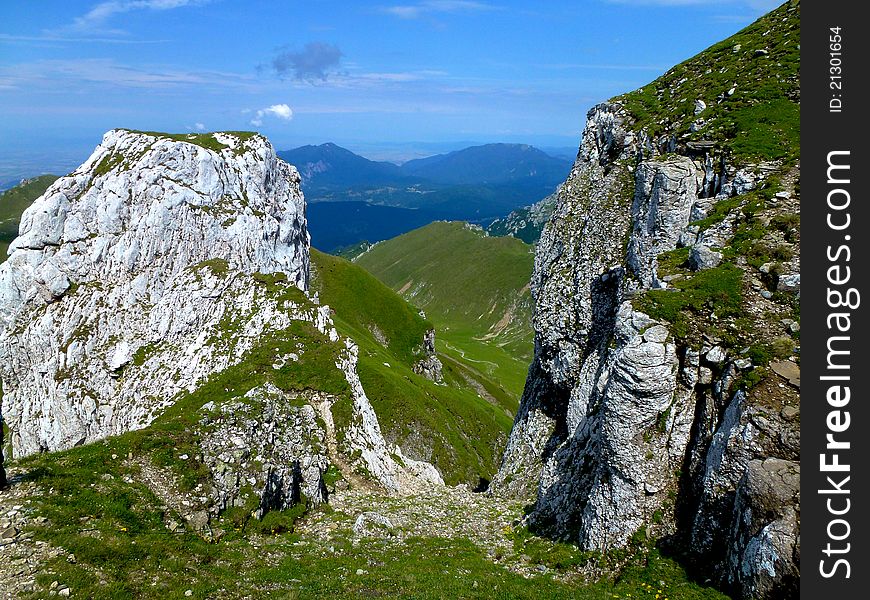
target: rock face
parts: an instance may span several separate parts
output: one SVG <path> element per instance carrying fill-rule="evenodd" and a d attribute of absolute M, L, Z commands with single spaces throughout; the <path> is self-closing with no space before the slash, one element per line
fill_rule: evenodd
<path fill-rule="evenodd" d="M 10 246 L 10 259 L 0 267 L 0 366 L 4 387 L 3 414 L 11 430 L 14 455 L 61 449 L 147 425 L 175 394 L 228 364 L 230 357 L 215 357 L 205 334 L 216 327 L 223 315 L 251 308 L 251 293 L 230 294 L 202 277 L 200 267 L 265 273 L 282 272 L 300 289 L 307 288 L 309 239 L 297 172 L 277 158 L 270 144 L 260 136 L 241 138 L 217 133 L 214 140 L 224 147 L 218 151 L 166 138 L 122 130 L 108 132 L 90 158 L 70 175 L 60 178 L 23 214 L 19 236 Z M 127 367 L 147 361 L 168 366 L 125 373 Z M 268 315 L 263 312 L 261 321 L 249 327 L 252 335 L 266 327 Z"/>
<path fill-rule="evenodd" d="M 417 361 L 413 366 L 413 371 L 417 374 L 439 383 L 443 381 L 442 371 L 443 365 L 437 357 L 435 345 L 435 330 L 429 330 L 424 337 L 421 350 L 424 357 Z"/>
<path fill-rule="evenodd" d="M 2 420 L 0 420 L 0 489 L 6 487 L 7 483 L 7 477 L 6 472 L 4 466 L 4 461 L 3 450 L 5 441 L 4 440 L 4 434 L 2 426 Z"/>
<path fill-rule="evenodd" d="M 257 491 L 260 502 L 256 510 L 258 518 L 270 510 L 282 510 L 292 507 L 304 498 L 316 505 L 327 501 L 327 491 L 322 475 L 327 471 L 329 464 L 325 429 L 317 423 L 317 412 L 307 398 L 289 395 L 269 383 L 252 389 L 238 401 L 216 405 L 210 402 L 201 408 L 203 415 L 198 433 L 204 463 L 212 474 L 214 480 L 212 509 L 215 514 L 233 505 L 241 505 L 246 500 L 241 488 L 248 486 Z"/>
<path fill-rule="evenodd" d="M 490 224 L 486 230 L 489 235 L 496 236 L 512 236 L 531 244 L 536 243 L 539 239 L 544 226 L 551 216 L 556 203 L 558 192 L 546 197 L 532 205 L 514 210 L 505 217 L 497 219 Z"/>
<path fill-rule="evenodd" d="M 671 141 L 661 146 L 632 125 L 632 117 L 620 103 L 599 104 L 589 112 L 576 164 L 559 193 L 554 212 L 538 243 L 532 289 L 535 299 L 535 356 L 503 461 L 491 487 L 495 493 L 534 498 L 534 509 L 526 519 L 531 529 L 540 534 L 573 541 L 587 550 L 625 548 L 642 528 L 655 537 L 667 539 L 714 575 L 721 586 L 744 598 L 775 597 L 795 589 L 799 559 L 798 424 L 782 416 L 783 400 L 749 398 L 734 385 L 740 369 L 752 366 L 709 340 L 678 342 L 669 323 L 653 319 L 634 307 L 631 298 L 652 289 L 669 287 L 659 276 L 658 255 L 692 245 L 692 269 L 716 268 L 723 255 L 708 248 L 728 245 L 739 217 L 737 211 L 703 232 L 690 223 L 704 217 L 718 201 L 748 192 L 762 180 L 745 176 L 765 169 L 729 167 L 721 158 L 678 155 Z"/>
<path fill-rule="evenodd" d="M 208 379 L 246 362 L 253 352 L 276 354 L 253 375 L 263 375 L 267 382 L 233 395 L 228 385 L 220 402 L 208 402 L 196 433 L 201 447 L 196 458 L 212 473 L 211 513 L 246 502 L 252 491 L 259 499 L 258 512 L 286 508 L 304 497 L 314 503 L 327 500 L 323 475 L 336 459 L 350 471 L 364 472 L 373 481 L 396 493 L 420 482 L 443 483 L 432 464 L 393 459 L 401 452 L 388 447 L 356 371 L 357 345 L 337 335 L 328 307 L 307 296 L 310 243 L 297 170 L 279 159 L 266 139 L 256 134 L 165 135 L 116 130 L 108 132 L 91 157 L 73 173 L 56 181 L 23 215 L 19 237 L 11 244 L 9 260 L 0 267 L 0 376 L 3 382 L 2 415 L 9 427 L 14 456 L 67 448 L 149 425 L 170 405 L 190 397 Z M 294 372 L 294 364 L 327 347 L 333 356 L 318 367 L 318 376 L 330 370 L 333 383 L 348 391 L 301 401 L 293 389 L 310 387 L 306 380 L 293 380 L 281 390 L 268 382 Z M 331 406 L 341 401 L 348 422 L 332 424 Z M 325 402 L 326 415 L 315 409 Z"/>

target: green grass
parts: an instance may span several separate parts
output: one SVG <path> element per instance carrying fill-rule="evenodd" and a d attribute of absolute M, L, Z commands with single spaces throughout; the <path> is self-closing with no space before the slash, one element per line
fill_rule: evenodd
<path fill-rule="evenodd" d="M 800 89 L 799 84 L 800 4 L 798 0 L 791 0 L 736 34 L 671 69 L 657 80 L 635 91 L 617 98 L 634 117 L 637 128 L 645 128 L 655 136 L 674 134 L 680 141 L 713 140 L 739 164 L 776 159 L 792 162 L 799 157 L 800 139 Z M 708 106 L 699 116 L 694 115 L 694 101 L 701 98 Z M 697 132 L 690 132 L 690 124 L 698 118 L 706 119 L 706 124 Z M 767 55 L 755 56 L 758 50 L 768 51 Z M 737 84 L 732 96 L 726 95 Z"/>
<path fill-rule="evenodd" d="M 657 259 L 658 265 L 658 275 L 661 277 L 672 274 L 683 272 L 688 268 L 688 261 L 691 249 L 688 247 L 681 247 L 673 250 L 664 252 L 658 255 Z"/>
<path fill-rule="evenodd" d="M 425 333 L 434 327 L 431 322 L 421 317 L 416 310 L 394 292 L 365 270 L 345 260 L 312 249 L 311 254 L 316 273 L 313 288 L 320 294 L 321 300 L 332 308 L 354 337 L 372 338 L 385 340 L 387 349 L 409 366 L 413 365 L 422 355 L 420 350 Z"/>
<path fill-rule="evenodd" d="M 698 272 L 692 278 L 673 281 L 670 289 L 658 290 L 648 290 L 634 300 L 635 308 L 644 312 L 653 318 L 667 321 L 672 324 L 671 331 L 680 341 L 695 338 L 694 333 L 699 321 L 708 315 L 715 314 L 717 318 L 734 317 L 742 314 L 742 269 L 730 263 L 724 263 L 716 268 Z"/>
<path fill-rule="evenodd" d="M 547 566 L 547 573 L 525 578 L 493 562 L 482 550 L 466 540 L 414 536 L 400 542 L 372 539 L 354 542 L 342 531 L 337 531 L 328 542 L 301 537 L 294 526 L 302 511 L 301 506 L 254 522 L 229 512 L 221 525 L 226 533 L 218 542 L 209 542 L 190 532 L 171 533 L 164 523 L 169 519 L 180 520 L 178 515 L 167 511 L 149 489 L 135 480 L 138 475 L 136 463 L 124 460 L 128 452 L 140 452 L 130 444 L 131 433 L 60 453 L 39 455 L 17 463 L 26 469 L 25 479 L 38 483 L 45 491 L 34 498 L 36 514 L 49 518 L 49 523 L 29 527 L 36 538 L 62 548 L 64 552 L 44 566 L 35 579 L 46 592 L 53 581 L 71 588 L 74 597 L 101 599 L 157 599 L 181 597 L 189 589 L 195 598 L 232 597 L 324 598 L 380 597 L 426 599 L 456 598 L 553 599 L 653 598 L 722 600 L 726 596 L 690 581 L 680 565 L 651 548 L 631 557 L 615 580 L 586 583 L 578 579 L 566 582 L 558 580 L 576 566 L 602 559 L 598 554 L 581 552 L 572 546 L 534 538 L 521 530 L 515 538 L 514 555 L 525 553 L 533 564 Z M 331 519 L 329 513 L 309 516 Z M 39 598 L 44 590 L 24 597 Z"/>
<path fill-rule="evenodd" d="M 477 484 L 480 477 L 490 479 L 498 466 L 501 450 L 512 425 L 512 417 L 509 411 L 515 401 L 496 383 L 478 375 L 495 400 L 495 404 L 482 397 L 467 383 L 468 367 L 443 356 L 445 385 L 440 385 L 413 373 L 412 366 L 421 356 L 420 349 L 424 334 L 434 326 L 421 317 L 412 306 L 362 268 L 343 259 L 312 250 L 312 288 L 334 311 L 333 319 L 340 333 L 352 338 L 360 347 L 358 371 L 366 393 L 376 411 L 383 431 L 388 440 L 399 443 L 407 454 L 433 462 L 448 483 L 454 484 L 462 481 Z M 350 407 L 333 405 L 334 416 L 339 425 L 350 418 Z"/>
<path fill-rule="evenodd" d="M 217 152 L 229 148 L 220 142 L 214 137 L 214 133 L 170 133 L 150 131 L 126 130 L 135 133 L 147 134 L 154 137 L 189 143 Z M 256 132 L 242 131 L 227 131 L 223 132 L 218 132 L 238 138 L 243 143 L 255 136 L 260 135 Z"/>
<path fill-rule="evenodd" d="M 43 194 L 46 190 L 58 177 L 54 175 L 43 175 L 30 179 L 0 194 L 0 263 L 5 262 L 9 245 L 18 235 L 19 223 L 23 211 L 32 204 L 34 200 Z"/>
<path fill-rule="evenodd" d="M 513 237 L 489 237 L 458 222 L 436 222 L 379 244 L 355 261 L 416 306 L 422 308 L 438 330 L 439 351 L 473 368 L 484 376 L 500 382 L 503 388 L 518 401 L 533 351 L 533 336 L 531 321 L 533 304 L 528 286 L 534 263 L 533 248 Z"/>

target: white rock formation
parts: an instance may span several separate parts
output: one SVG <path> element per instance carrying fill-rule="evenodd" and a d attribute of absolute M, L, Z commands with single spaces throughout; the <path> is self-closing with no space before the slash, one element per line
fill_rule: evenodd
<path fill-rule="evenodd" d="M 233 283 L 207 276 L 210 269 L 284 274 L 301 290 L 308 286 L 309 239 L 296 169 L 279 160 L 266 138 L 216 134 L 212 141 L 223 147 L 218 151 L 156 135 L 114 129 L 108 133 L 89 159 L 73 173 L 59 179 L 23 213 L 19 237 L 10 245 L 10 257 L 0 268 L 0 373 L 4 383 L 3 414 L 11 429 L 14 455 L 65 448 L 148 424 L 179 393 L 235 359 L 217 355 L 208 341 L 225 315 L 253 312 L 255 290 L 231 289 Z M 269 307 L 262 308 L 243 332 L 254 337 L 273 322 Z M 151 368 L 127 370 L 127 366 L 148 361 Z"/>
<path fill-rule="evenodd" d="M 774 524 L 752 516 L 752 505 L 773 496 L 791 497 L 795 463 L 779 469 L 776 491 L 768 493 L 763 473 L 745 475 L 752 460 L 772 456 L 795 457 L 792 445 L 780 448 L 760 445 L 751 438 L 753 410 L 743 410 L 739 399 L 727 396 L 737 370 L 722 347 L 708 344 L 699 350 L 676 344 L 666 323 L 660 323 L 632 308 L 631 295 L 666 285 L 659 279 L 657 255 L 687 245 L 722 248 L 730 242 L 739 210 L 703 232 L 689 223 L 704 217 L 718 200 L 753 189 L 764 175 L 767 167 L 736 169 L 708 154 L 701 160 L 675 154 L 676 140 L 652 142 L 643 130 L 633 131 L 631 118 L 619 103 L 604 103 L 589 111 L 577 161 L 558 194 L 555 208 L 537 247 L 531 290 L 535 299 L 535 357 L 499 472 L 491 484 L 492 491 L 536 500 L 526 522 L 539 534 L 574 541 L 587 550 L 623 548 L 643 526 L 653 536 L 679 535 L 687 543 L 688 552 L 701 558 L 721 584 L 745 595 L 789 586 L 795 561 L 788 550 L 795 544 L 794 509 L 781 510 Z M 773 439 L 783 419 L 767 413 L 764 439 Z M 740 542 L 727 547 L 716 541 L 726 538 L 733 526 Z M 692 523 L 674 510 L 675 502 L 698 517 Z M 771 547 L 779 554 L 774 573 L 769 572 Z M 776 534 L 758 533 L 770 524 Z"/>
<path fill-rule="evenodd" d="M 309 275 L 309 237 L 297 170 L 279 159 L 267 139 L 255 134 L 162 135 L 118 130 L 108 132 L 90 158 L 73 173 L 56 181 L 23 215 L 19 237 L 10 245 L 10 258 L 0 267 L 0 376 L 3 382 L 2 415 L 10 428 L 14 456 L 62 449 L 147 426 L 168 406 L 200 385 L 211 375 L 239 363 L 253 346 L 301 321 L 314 326 L 326 343 L 337 345 L 336 365 L 349 386 L 353 410 L 344 448 L 351 460 L 389 490 L 402 491 L 411 482 L 443 483 L 432 465 L 408 460 L 403 467 L 392 457 L 356 372 L 356 346 L 336 333 L 327 308 L 306 297 Z M 324 451 L 307 442 L 290 430 L 275 433 L 289 445 L 277 454 L 301 462 L 296 480 L 290 465 L 269 458 L 270 470 L 248 473 L 283 508 L 298 489 L 317 502 L 326 465 Z M 225 424 L 251 445 L 246 451 L 268 455 L 274 440 L 257 438 L 262 427 L 231 419 Z M 214 459 L 219 509 L 237 498 L 239 473 L 230 474 Z M 300 408 L 298 429 L 307 430 L 315 420 L 310 410 Z M 263 388 L 256 398 L 267 410 L 276 390 Z M 299 352 L 275 357 L 274 369 L 298 358 Z M 216 408 L 240 415 L 233 407 Z"/>

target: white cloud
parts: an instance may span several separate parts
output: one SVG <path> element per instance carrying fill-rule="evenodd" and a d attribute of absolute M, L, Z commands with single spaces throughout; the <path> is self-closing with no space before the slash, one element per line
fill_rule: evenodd
<path fill-rule="evenodd" d="M 203 123 L 199 122 L 198 122 L 194 124 L 194 128 L 198 131 L 205 131 L 206 127 Z"/>
<path fill-rule="evenodd" d="M 110 18 L 118 14 L 139 10 L 155 10 L 159 11 L 168 10 L 189 6 L 206 4 L 212 0 L 107 0 L 97 4 L 82 16 L 76 17 L 70 25 L 65 28 L 72 31 L 89 32 L 102 29 Z M 112 30 L 111 33 L 121 33 L 117 30 Z"/>
<path fill-rule="evenodd" d="M 250 124 L 258 127 L 262 125 L 264 117 L 271 115 L 279 119 L 288 121 L 292 119 L 293 115 L 292 109 L 286 104 L 276 104 L 256 111 L 255 116 L 251 119 Z"/>
<path fill-rule="evenodd" d="M 403 19 L 417 19 L 427 14 L 440 13 L 476 12 L 493 10 L 497 7 L 487 3 L 470 0 L 427 0 L 410 5 L 397 5 L 382 7 L 381 11 Z"/>
<path fill-rule="evenodd" d="M 5 81 L 7 85 L 22 88 L 48 90 L 54 93 L 65 93 L 98 87 L 104 89 L 108 86 L 112 88 L 177 89 L 198 88 L 259 90 L 260 86 L 252 76 L 229 72 L 186 71 L 169 67 L 153 66 L 145 68 L 119 63 L 111 59 L 69 59 L 65 60 L 43 60 L 12 65 L 0 65 L 0 81 Z"/>

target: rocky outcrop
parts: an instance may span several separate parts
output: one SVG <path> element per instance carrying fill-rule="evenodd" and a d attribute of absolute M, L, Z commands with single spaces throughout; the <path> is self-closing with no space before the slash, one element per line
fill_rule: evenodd
<path fill-rule="evenodd" d="M 605 551 L 626 546 L 638 531 L 670 541 L 713 574 L 720 585 L 745 598 L 772 597 L 793 587 L 799 562 L 797 456 L 792 450 L 799 436 L 797 427 L 766 407 L 771 399 L 738 392 L 733 384 L 752 361 L 729 354 L 716 340 L 677 341 L 668 322 L 655 320 L 634 307 L 631 297 L 669 285 L 660 276 L 659 255 L 689 245 L 692 269 L 714 269 L 724 256 L 716 250 L 729 244 L 740 217 L 738 210 L 704 231 L 690 223 L 704 217 L 718 201 L 747 192 L 763 181 L 765 168 L 733 168 L 707 148 L 705 158 L 674 154 L 675 144 L 652 141 L 643 129 L 634 131 L 631 115 L 616 101 L 594 107 L 588 115 L 578 158 L 538 243 L 532 286 L 535 302 L 535 356 L 503 461 L 490 489 L 535 500 L 526 522 L 535 533 L 576 542 L 584 549 Z M 777 445 L 758 443 L 759 437 L 770 438 L 777 433 L 789 439 Z"/>
<path fill-rule="evenodd" d="M 557 201 L 558 191 L 531 205 L 514 210 L 505 217 L 494 220 L 486 229 L 488 235 L 497 236 L 512 236 L 534 245 L 540 238 L 542 230 L 552 214 Z"/>
<path fill-rule="evenodd" d="M 204 414 L 197 430 L 204 464 L 212 474 L 212 509 L 215 514 L 231 506 L 244 506 L 249 500 L 244 492 L 246 486 L 259 500 L 256 512 L 257 519 L 270 510 L 285 510 L 305 499 L 315 505 L 327 501 L 327 491 L 323 476 L 329 466 L 325 428 L 318 424 L 316 410 L 304 395 L 290 395 L 269 383 L 252 389 L 237 401 L 218 404 L 208 403 L 199 410 Z"/>
<path fill-rule="evenodd" d="M 681 157 L 663 161 L 644 161 L 638 164 L 635 173 L 636 187 L 631 212 L 633 226 L 626 261 L 628 266 L 643 288 L 662 287 L 656 276 L 658 267 L 657 256 L 663 252 L 676 248 L 681 235 L 690 222 L 692 209 L 697 199 L 696 167 L 688 157 Z"/>
<path fill-rule="evenodd" d="M 4 437 L 4 433 L 3 428 L 2 419 L 0 419 L 0 489 L 6 487 L 7 483 L 7 477 L 6 472 L 4 466 L 4 454 L 3 456 L 5 442 Z"/>
<path fill-rule="evenodd" d="M 255 302 L 253 290 L 232 289 L 232 282 L 203 276 L 207 271 L 280 272 L 302 290 L 308 281 L 308 238 L 303 199 L 295 169 L 277 159 L 271 145 L 259 135 L 243 138 L 216 133 L 214 139 L 223 147 L 218 151 L 157 136 L 116 129 L 108 133 L 89 159 L 73 173 L 58 180 L 23 213 L 19 237 L 11 244 L 9 260 L 0 267 L 0 367 L 4 385 L 3 414 L 11 430 L 14 455 L 60 449 L 147 425 L 177 394 L 233 361 L 233 356 L 217 356 L 208 340 L 226 315 L 251 313 Z M 269 314 L 262 310 L 244 333 L 256 337 L 269 323 Z"/>
<path fill-rule="evenodd" d="M 413 372 L 437 383 L 441 383 L 443 379 L 442 373 L 443 365 L 437 357 L 435 346 L 435 330 L 428 330 L 424 336 L 423 343 L 419 350 L 424 356 L 413 364 L 412 368 Z"/>
<path fill-rule="evenodd" d="M 314 503 L 326 500 L 323 476 L 330 464 L 326 425 L 314 407 L 325 399 L 302 401 L 292 390 L 310 387 L 307 381 L 292 381 L 282 389 L 267 383 L 319 348 L 330 347 L 331 363 L 319 364 L 319 375 L 334 369 L 333 380 L 348 390 L 341 398 L 327 394 L 328 404 L 342 400 L 350 421 L 331 431 L 342 435 L 346 464 L 393 492 L 421 482 L 442 483 L 439 473 L 427 463 L 396 461 L 397 452 L 388 447 L 356 371 L 357 345 L 337 334 L 328 308 L 308 296 L 309 244 L 304 202 L 295 168 L 278 159 L 267 139 L 255 134 L 164 135 L 117 130 L 107 133 L 91 157 L 73 173 L 56 181 L 23 215 L 19 236 L 10 247 L 10 259 L 0 267 L 0 374 L 3 384 L 2 415 L 9 426 L 14 456 L 63 449 L 148 426 L 172 404 L 189 399 L 208 379 L 245 363 L 253 352 L 273 353 L 270 376 L 263 365 L 246 377 L 265 376 L 267 382 L 234 395 L 229 385 L 206 409 L 198 430 L 199 449 L 195 458 L 212 473 L 210 512 L 245 503 L 250 491 L 258 496 L 258 511 L 285 508 L 304 497 Z"/>

